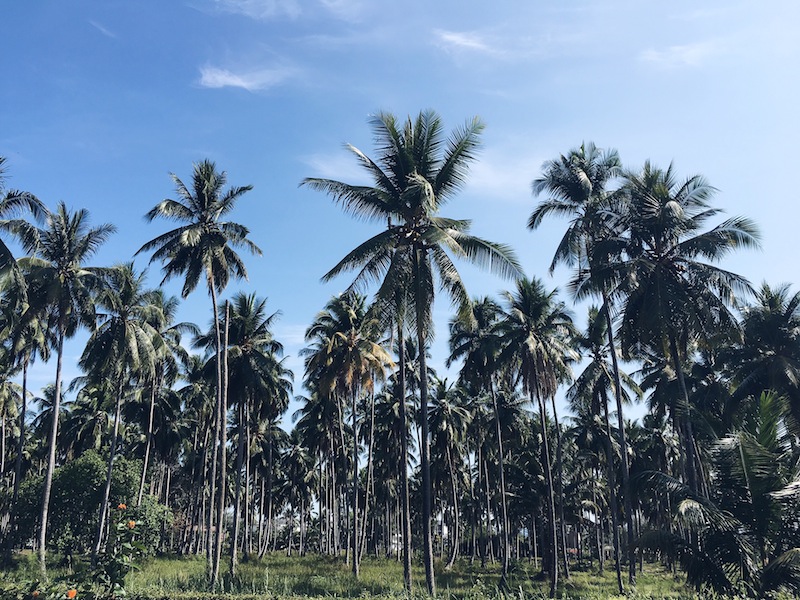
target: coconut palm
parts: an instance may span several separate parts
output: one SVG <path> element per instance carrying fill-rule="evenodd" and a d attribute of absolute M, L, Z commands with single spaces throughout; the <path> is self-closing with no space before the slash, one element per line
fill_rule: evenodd
<path fill-rule="evenodd" d="M 358 398 L 362 392 L 373 394 L 375 382 L 384 378 L 385 369 L 393 364 L 390 357 L 377 340 L 381 332 L 380 323 L 367 312 L 364 296 L 354 293 L 348 293 L 331 299 L 306 332 L 306 340 L 316 340 L 318 351 L 310 354 L 307 369 L 319 373 L 323 391 L 351 401 L 351 410 L 353 445 L 352 449 L 353 489 L 352 493 L 353 519 L 352 537 L 353 543 L 353 576 L 359 577 L 358 482 L 358 454 L 357 411 Z"/>
<path fill-rule="evenodd" d="M 380 281 L 379 298 L 394 304 L 399 290 L 403 297 L 401 304 L 410 307 L 408 317 L 414 320 L 419 348 L 425 349 L 430 338 L 431 309 L 434 297 L 434 279 L 438 277 L 441 287 L 454 302 L 463 303 L 469 297 L 451 257 L 464 258 L 507 276 L 518 276 L 521 271 L 510 247 L 492 243 L 469 234 L 470 221 L 441 218 L 438 211 L 464 184 L 469 164 L 474 160 L 484 125 L 476 117 L 445 140 L 440 117 L 434 111 L 425 111 L 401 124 L 392 114 L 378 113 L 371 122 L 377 141 L 378 159 L 374 161 L 352 145 L 348 147 L 373 180 L 374 186 L 357 186 L 326 179 L 306 178 L 302 184 L 327 193 L 347 211 L 358 217 L 388 224 L 387 228 L 359 245 L 324 276 L 327 281 L 348 270 L 358 270 L 353 287 Z M 427 420 L 423 419 L 421 449 L 423 549 L 427 588 L 431 594 L 435 591 L 432 550 L 430 464 Z M 421 355 L 420 402 L 422 414 L 426 414 L 428 397 L 424 349 Z"/>
<path fill-rule="evenodd" d="M 154 315 L 160 309 L 153 301 L 152 294 L 144 288 L 144 274 L 137 274 L 131 263 L 112 268 L 106 279 L 106 286 L 97 294 L 96 305 L 102 312 L 98 314 L 99 324 L 90 337 L 78 364 L 97 382 L 109 382 L 115 391 L 114 417 L 105 487 L 100 507 L 99 523 L 93 551 L 93 560 L 98 555 L 102 545 L 110 492 L 113 462 L 116 457 L 123 398 L 131 381 L 144 382 L 154 379 L 158 359 L 164 345 L 163 340 L 151 323 L 164 320 Z"/>
<path fill-rule="evenodd" d="M 106 269 L 83 266 L 116 229 L 108 224 L 92 228 L 88 226 L 88 211 L 82 210 L 71 213 L 64 203 L 59 203 L 55 211 L 47 215 L 43 228 L 33 227 L 26 231 L 22 241 L 24 250 L 33 256 L 20 260 L 23 270 L 28 271 L 28 307 L 22 317 L 24 321 L 29 310 L 37 319 L 44 315 L 50 329 L 55 332 L 56 370 L 52 427 L 49 436 L 49 454 L 44 486 L 38 548 L 40 567 L 43 573 L 46 569 L 47 525 L 53 472 L 55 467 L 62 380 L 64 341 L 74 335 L 80 326 L 94 327 L 95 318 L 94 295 L 101 287 Z"/>
<path fill-rule="evenodd" d="M 792 294 L 788 285 L 771 286 L 764 282 L 757 292 L 753 303 L 741 305 L 742 321 L 742 341 L 724 350 L 721 357 L 728 364 L 735 387 L 732 399 L 736 408 L 740 407 L 749 398 L 757 398 L 762 392 L 772 389 L 787 398 L 791 414 L 796 422 L 800 423 L 800 292 Z"/>
<path fill-rule="evenodd" d="M 686 539 L 675 533 L 661 532 L 645 535 L 641 543 L 675 554 L 686 570 L 688 582 L 698 588 L 708 587 L 718 593 L 743 592 L 754 598 L 764 598 L 781 591 L 796 594 L 800 592 L 800 537 L 798 533 L 797 504 L 800 499 L 800 482 L 789 451 L 790 441 L 780 423 L 789 410 L 785 398 L 766 392 L 759 397 L 754 418 L 742 428 L 729 433 L 714 445 L 712 456 L 714 479 L 713 491 L 709 497 L 696 494 L 685 484 L 662 473 L 651 472 L 647 477 L 652 485 L 670 493 L 674 502 L 676 523 L 693 534 Z"/>
<path fill-rule="evenodd" d="M 26 300 L 26 288 L 20 288 L 18 282 L 13 283 L 9 279 L 7 288 L 0 304 L 0 312 L 4 315 L 2 331 L 9 341 L 13 361 L 20 366 L 22 372 L 20 413 L 18 426 L 19 434 L 14 470 L 14 485 L 12 495 L 12 507 L 16 505 L 22 476 L 22 459 L 24 442 L 26 434 L 26 417 L 28 410 L 27 404 L 29 395 L 28 384 L 28 370 L 38 357 L 47 362 L 50 354 L 50 349 L 54 344 L 53 333 L 47 326 L 44 316 L 33 311 L 24 311 L 23 304 Z M 13 527 L 12 521 L 9 527 Z M 23 310 L 25 315 L 23 320 Z"/>
<path fill-rule="evenodd" d="M 608 405 L 609 396 L 612 392 L 616 393 L 616 377 L 625 385 L 619 389 L 621 399 L 629 402 L 631 397 L 627 392 L 626 388 L 641 397 L 642 392 L 630 376 L 618 370 L 616 376 L 613 361 L 611 361 L 608 340 L 607 321 L 596 307 L 590 307 L 586 332 L 575 336 L 574 341 L 577 347 L 589 361 L 567 391 L 566 396 L 573 412 L 579 415 L 586 415 L 591 418 L 601 418 L 604 431 L 600 436 L 605 455 L 608 477 L 610 508 L 614 538 L 615 565 L 619 591 L 623 594 L 623 586 L 620 568 L 620 543 L 617 522 L 618 517 L 616 488 L 614 484 L 615 473 Z M 626 517 L 630 507 L 627 502 Z M 627 526 L 632 528 L 632 518 Z M 622 462 L 627 464 L 627 458 L 623 458 Z M 627 557 L 632 562 L 632 554 Z M 623 488 L 623 493 L 628 494 L 627 490 Z M 623 450 L 622 454 L 627 454 L 627 450 Z"/>
<path fill-rule="evenodd" d="M 171 388 L 178 378 L 181 362 L 188 360 L 188 354 L 181 344 L 181 339 L 184 334 L 199 336 L 199 330 L 195 324 L 187 322 L 174 323 L 179 304 L 178 298 L 166 295 L 161 289 L 149 292 L 149 299 L 155 310 L 150 311 L 151 325 L 158 334 L 161 342 L 152 381 L 148 382 L 147 396 L 149 401 L 145 412 L 143 405 L 137 406 L 139 415 L 146 414 L 145 442 L 142 471 L 137 499 L 137 506 L 141 504 L 150 460 L 158 401 L 165 400 L 166 390 Z"/>
<path fill-rule="evenodd" d="M 547 566 L 551 577 L 550 596 L 555 595 L 558 578 L 558 538 L 556 524 L 555 488 L 552 475 L 546 401 L 554 398 L 558 385 L 570 376 L 569 362 L 577 358 L 577 354 L 570 346 L 570 338 L 574 333 L 571 317 L 564 304 L 556 299 L 557 289 L 548 293 L 538 279 L 522 279 L 517 282 L 516 291 L 503 293 L 507 303 L 505 319 L 502 326 L 504 346 L 500 356 L 501 360 L 513 366 L 522 382 L 523 388 L 533 402 L 537 402 L 540 414 L 542 442 L 542 459 L 547 485 L 549 534 L 551 545 L 551 564 Z"/>
<path fill-rule="evenodd" d="M 31 225 L 18 217 L 21 212 L 29 212 L 33 215 L 37 222 L 41 222 L 48 212 L 40 200 L 30 193 L 13 189 L 5 189 L 5 167 L 6 157 L 0 156 L 0 231 L 17 236 L 29 236 Z M 25 282 L 10 249 L 4 240 L 0 237 L 0 277 L 3 277 L 9 273 L 23 292 L 24 299 Z"/>
<path fill-rule="evenodd" d="M 231 403 L 237 410 L 237 434 L 236 476 L 234 498 L 234 513 L 230 571 L 235 574 L 239 541 L 239 525 L 241 506 L 242 468 L 248 458 L 244 456 L 253 411 L 258 419 L 275 420 L 287 409 L 291 387 L 291 372 L 284 367 L 280 358 L 284 348 L 274 337 L 272 328 L 280 313 L 267 314 L 266 298 L 258 298 L 253 294 L 238 293 L 231 302 L 227 352 L 229 359 L 229 392 Z M 212 334 L 197 341 L 211 346 Z"/>
<path fill-rule="evenodd" d="M 450 485 L 451 499 L 450 499 L 453 516 L 450 544 L 450 555 L 444 569 L 448 570 L 452 568 L 458 555 L 460 523 L 459 514 L 459 475 L 464 453 L 464 443 L 471 416 L 462 392 L 448 383 L 446 379 L 438 379 L 433 379 L 434 391 L 428 414 L 429 426 L 431 432 L 432 448 L 445 464 Z"/>
<path fill-rule="evenodd" d="M 679 383 L 680 399 L 672 409 L 683 415 L 681 432 L 686 450 L 686 477 L 691 489 L 696 491 L 706 484 L 699 475 L 699 458 L 693 433 L 688 390 L 684 378 L 684 366 L 692 340 L 706 340 L 736 326 L 736 319 L 729 309 L 737 295 L 750 293 L 751 289 L 747 279 L 712 264 L 736 249 L 759 247 L 759 235 L 753 221 L 736 216 L 708 230 L 703 230 L 706 223 L 721 212 L 708 203 L 715 190 L 699 174 L 680 182 L 671 164 L 665 171 L 647 162 L 640 172 L 626 172 L 623 190 L 628 206 L 626 218 L 627 237 L 622 244 L 623 253 L 613 268 L 619 275 L 625 300 L 621 310 L 623 351 L 629 356 L 650 348 L 670 358 Z"/>
<path fill-rule="evenodd" d="M 235 250 L 243 248 L 259 256 L 262 251 L 248 238 L 249 230 L 241 224 L 222 220 L 235 208 L 236 202 L 253 186 L 242 186 L 223 189 L 227 181 L 227 173 L 217 171 L 215 163 L 206 159 L 194 165 L 191 188 L 172 173 L 178 199 L 165 199 L 146 214 L 148 221 L 163 218 L 180 223 L 178 227 L 167 232 L 144 244 L 136 253 L 153 250 L 151 261 L 163 261 L 163 283 L 176 276 L 183 276 L 182 297 L 186 298 L 203 278 L 211 297 L 214 322 L 217 374 L 217 418 L 216 431 L 220 438 L 220 492 L 218 502 L 218 521 L 221 521 L 225 500 L 225 428 L 222 344 L 217 296 L 227 285 L 231 278 L 247 278 L 245 264 Z M 212 588 L 217 585 L 222 541 L 222 528 L 218 526 L 215 551 L 209 553 L 209 581 Z"/>
<path fill-rule="evenodd" d="M 609 182 L 623 174 L 617 150 L 602 150 L 589 142 L 543 165 L 543 176 L 533 181 L 533 193 L 537 196 L 546 192 L 549 197 L 538 205 L 529 218 L 528 229 L 537 229 L 546 216 L 570 216 L 570 223 L 556 250 L 550 268 L 551 274 L 557 265 L 564 264 L 574 267 L 576 271 L 571 288 L 578 299 L 588 295 L 598 296 L 602 301 L 602 308 L 614 379 L 613 388 L 616 400 L 618 444 L 623 448 L 627 447 L 622 406 L 622 380 L 618 363 L 612 324 L 612 293 L 616 284 L 607 264 L 610 260 L 607 240 L 619 236 L 620 204 L 606 188 Z M 633 528 L 628 458 L 623 451 L 621 458 L 623 487 L 622 491 L 626 520 L 629 571 L 628 578 L 630 584 L 635 586 L 635 563 L 633 555 Z"/>
<path fill-rule="evenodd" d="M 460 380 L 489 395 L 492 402 L 498 448 L 503 541 L 503 558 L 501 574 L 503 585 L 507 583 L 510 553 L 509 534 L 509 525 L 505 476 L 505 452 L 498 408 L 495 379 L 498 375 L 498 359 L 502 344 L 502 332 L 500 326 L 501 307 L 495 302 L 487 297 L 482 299 L 469 302 L 450 323 L 450 354 L 447 364 L 463 358 L 464 362 L 460 374 Z"/>

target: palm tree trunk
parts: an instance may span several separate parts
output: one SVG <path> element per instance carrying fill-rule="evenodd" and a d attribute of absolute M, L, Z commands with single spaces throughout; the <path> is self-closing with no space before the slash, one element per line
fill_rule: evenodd
<path fill-rule="evenodd" d="M 608 403 L 605 398 L 601 398 L 600 401 L 604 408 L 604 418 L 606 430 L 606 436 L 604 442 L 604 447 L 606 456 L 607 470 L 607 476 L 609 489 L 611 521 L 613 530 L 613 537 L 615 564 L 616 574 L 619 593 L 624 595 L 624 588 L 621 573 L 621 554 L 618 518 L 618 505 L 616 489 L 613 455 L 611 443 L 612 436 L 608 408 Z"/>
<path fill-rule="evenodd" d="M 358 393 L 355 384 L 351 390 L 352 428 L 353 439 L 352 456 L 353 465 L 352 468 L 352 508 L 353 512 L 352 527 L 352 574 L 357 580 L 359 576 L 359 551 L 358 544 L 359 540 L 358 515 L 358 446 L 357 417 L 357 399 Z"/>
<path fill-rule="evenodd" d="M 403 321 L 400 317 L 397 324 L 399 350 L 398 380 L 399 394 L 399 409 L 401 448 L 401 458 L 399 467 L 401 479 L 401 512 L 403 568 L 404 584 L 406 592 L 410 593 L 412 588 L 411 569 L 411 541 L 410 518 L 410 501 L 408 471 L 408 453 L 406 399 L 406 372 L 404 332 Z"/>
<path fill-rule="evenodd" d="M 550 463 L 550 454 L 547 427 L 547 413 L 545 403 L 537 388 L 535 395 L 539 405 L 542 437 L 542 460 L 544 468 L 547 487 L 548 523 L 550 541 L 551 543 L 550 562 L 549 569 L 550 567 L 551 583 L 549 593 L 549 597 L 555 597 L 558 581 L 558 542 L 553 480 Z"/>
<path fill-rule="evenodd" d="M 108 507 L 112 477 L 114 459 L 116 454 L 122 399 L 124 384 L 120 381 L 117 389 L 113 430 L 111 443 L 109 451 L 109 456 L 105 486 L 99 512 L 99 523 L 96 537 L 91 559 L 92 565 L 96 564 L 97 557 L 101 549 L 106 523 L 106 516 L 108 513 Z"/>
<path fill-rule="evenodd" d="M 564 570 L 564 576 L 567 581 L 570 577 L 567 549 L 567 544 L 564 513 L 563 478 L 563 462 L 561 432 L 559 424 L 554 395 L 551 399 L 554 416 L 554 424 L 556 432 L 556 442 L 557 446 L 556 451 L 557 483 L 558 496 L 559 500 L 558 505 L 558 513 L 562 545 L 562 559 Z"/>
<path fill-rule="evenodd" d="M 27 380 L 28 366 L 30 359 L 30 353 L 26 353 L 23 360 L 22 386 L 21 409 L 19 417 L 19 437 L 17 445 L 17 454 L 15 459 L 14 474 L 14 481 L 11 506 L 11 527 L 13 527 L 15 508 L 17 503 L 21 477 L 22 457 L 24 450 L 25 435 L 26 429 L 27 397 Z"/>
<path fill-rule="evenodd" d="M 451 552 L 444 570 L 451 570 L 458 555 L 459 543 L 459 522 L 458 499 L 456 475 L 453 463 L 451 450 L 449 444 L 446 449 L 446 455 L 451 485 L 451 489 L 453 513 L 453 532 L 451 538 Z"/>
<path fill-rule="evenodd" d="M 214 554 L 214 567 L 212 573 L 212 586 L 216 586 L 219 576 L 224 534 L 224 515 L 227 497 L 227 388 L 228 366 L 227 362 L 228 352 L 229 306 L 226 301 L 225 326 L 224 339 L 220 351 L 223 364 L 220 373 L 221 390 L 219 396 L 220 401 L 218 410 L 219 428 L 220 461 L 219 480 L 219 493 L 217 499 L 217 525 Z"/>
<path fill-rule="evenodd" d="M 508 532 L 509 526 L 506 494 L 505 473 L 505 462 L 502 432 L 496 395 L 493 383 L 490 380 L 489 385 L 492 400 L 495 419 L 496 437 L 497 435 L 499 462 L 500 487 L 503 539 L 503 552 L 501 578 L 501 587 L 507 586 L 510 548 Z"/>
<path fill-rule="evenodd" d="M 361 526 L 361 538 L 359 559 L 360 561 L 366 550 L 367 544 L 367 527 L 370 501 L 373 494 L 372 493 L 374 487 L 373 478 L 373 453 L 375 425 L 375 399 L 374 392 L 370 394 L 370 424 L 367 463 L 367 482 L 365 492 L 365 501 Z"/>
<path fill-rule="evenodd" d="M 237 429 L 238 433 L 238 438 L 236 462 L 236 474 L 234 498 L 233 528 L 230 555 L 229 573 L 232 577 L 236 573 L 238 546 L 239 540 L 241 509 L 241 488 L 244 447 L 244 435 L 243 426 L 246 400 L 240 399 L 238 408 L 239 410 Z"/>
<path fill-rule="evenodd" d="M 421 281 L 420 254 L 425 251 L 415 244 L 413 255 L 414 268 L 416 320 L 419 363 L 419 376 L 421 436 L 420 452 L 421 458 L 422 492 L 423 556 L 428 594 L 434 596 L 436 591 L 434 572 L 431 522 L 432 494 L 431 485 L 429 431 L 427 415 L 428 409 L 428 389 L 426 355 L 427 343 L 426 324 L 424 308 L 428 303 L 423 304 L 424 300 Z"/>
<path fill-rule="evenodd" d="M 153 381 L 150 392 L 149 411 L 145 451 L 143 461 L 142 471 L 137 499 L 137 506 L 141 506 L 148 466 L 153 434 L 153 427 L 155 400 L 157 386 Z"/>
<path fill-rule="evenodd" d="M 39 563 L 41 574 L 46 575 L 46 538 L 50 497 L 51 496 L 53 475 L 55 469 L 56 449 L 60 404 L 62 380 L 63 352 L 65 333 L 65 327 L 62 316 L 59 320 L 55 390 L 51 431 L 49 437 L 49 450 L 47 467 L 43 489 L 42 509 L 40 519 L 40 529 L 38 543 Z"/>
<path fill-rule="evenodd" d="M 634 557 L 634 534 L 632 516 L 632 504 L 627 446 L 626 431 L 622 408 L 622 394 L 621 379 L 614 339 L 613 328 L 610 311 L 610 301 L 606 292 L 603 293 L 604 309 L 608 339 L 613 371 L 618 425 L 618 434 L 621 456 L 623 501 L 625 513 L 627 536 L 627 553 L 629 565 L 628 580 L 629 585 L 636 586 L 636 569 Z"/>
<path fill-rule="evenodd" d="M 697 493 L 699 489 L 696 464 L 699 460 L 696 450 L 690 413 L 690 402 L 682 365 L 674 333 L 670 331 L 669 337 L 670 351 L 672 355 L 674 366 L 681 391 L 685 414 L 683 421 L 684 446 L 686 450 L 686 466 L 687 482 L 691 491 Z"/>

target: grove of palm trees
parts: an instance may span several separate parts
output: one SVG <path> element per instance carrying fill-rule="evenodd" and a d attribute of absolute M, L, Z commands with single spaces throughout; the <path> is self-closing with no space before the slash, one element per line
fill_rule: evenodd
<path fill-rule="evenodd" d="M 138 253 L 98 265 L 97 254 L 126 224 L 94 223 L 90 213 L 0 184 L 0 592 L 3 598 L 236 598 L 306 596 L 601 597 L 789 597 L 800 592 L 800 295 L 786 282 L 752 282 L 735 271 L 735 256 L 761 247 L 758 225 L 745 216 L 724 215 L 724 197 L 700 175 L 682 176 L 674 165 L 624 165 L 617 151 L 585 142 L 531 171 L 530 218 L 507 226 L 524 229 L 551 261 L 550 273 L 528 273 L 511 246 L 479 237 L 481 223 L 459 218 L 459 196 L 479 158 L 484 124 L 476 117 L 448 131 L 438 113 L 428 110 L 404 119 L 383 111 L 370 118 L 373 148 L 346 147 L 368 184 L 311 176 L 299 184 L 361 222 L 370 230 L 322 273 L 301 273 L 311 287 L 321 278 L 342 286 L 305 328 L 300 372 L 292 369 L 276 327 L 283 309 L 267 300 L 277 281 L 256 281 L 257 292 L 233 290 L 265 247 L 246 225 L 252 186 L 231 184 L 221 166 L 206 158 L 172 177 L 172 197 L 141 199 L 151 237 L 137 241 Z M 498 294 L 475 295 L 466 274 L 475 268 L 496 275 Z M 178 309 L 189 296 L 206 298 L 204 312 L 179 322 Z M 51 384 L 34 390 L 27 375 L 35 363 L 52 371 Z M 447 334 L 447 356 L 432 356 L 436 325 Z M 562 233 L 556 248 L 536 242 L 544 227 Z M 64 349 L 79 333 L 87 340 L 76 356 Z M 558 290 L 549 276 L 563 273 L 569 283 Z M 170 280 L 180 285 L 180 298 L 164 290 Z M 4 177 L 13 166 L 0 159 Z M 448 322 L 436 321 L 446 306 Z"/>

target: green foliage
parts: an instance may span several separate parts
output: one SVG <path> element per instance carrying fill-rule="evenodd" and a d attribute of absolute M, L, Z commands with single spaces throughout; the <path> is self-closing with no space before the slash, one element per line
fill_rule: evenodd
<path fill-rule="evenodd" d="M 105 459 L 93 451 L 88 451 L 77 459 L 57 468 L 54 473 L 49 522 L 49 538 L 57 550 L 68 557 L 74 553 L 83 552 L 90 547 L 97 528 L 97 520 L 105 482 L 107 465 Z M 17 538 L 21 543 L 36 536 L 41 505 L 44 476 L 28 478 L 22 483 L 18 504 L 18 523 Z M 119 457 L 115 460 L 112 476 L 111 503 L 115 506 L 121 502 L 126 502 L 137 487 L 141 467 L 139 461 Z"/>
<path fill-rule="evenodd" d="M 173 515 L 170 509 L 157 501 L 155 497 L 147 495 L 142 498 L 142 503 L 137 507 L 127 509 L 127 516 L 137 523 L 137 540 L 142 546 L 142 551 L 145 556 L 154 556 L 158 550 L 161 540 L 162 531 L 167 530 L 171 527 L 173 520 Z"/>

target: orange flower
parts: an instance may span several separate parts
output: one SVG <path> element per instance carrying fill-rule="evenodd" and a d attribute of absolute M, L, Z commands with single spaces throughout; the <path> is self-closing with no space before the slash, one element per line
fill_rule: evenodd
<path fill-rule="evenodd" d="M 73 588 L 67 591 L 66 595 L 69 600 L 70 600 L 74 599 L 77 595 L 77 590 Z"/>
<path fill-rule="evenodd" d="M 117 508 L 120 510 L 124 510 L 127 509 L 127 505 L 124 503 L 120 503 Z"/>
<path fill-rule="evenodd" d="M 38 598 L 40 594 L 40 591 L 38 590 L 34 590 L 32 593 L 32 597 L 34 598 Z"/>
<path fill-rule="evenodd" d="M 129 529 L 134 529 L 136 522 L 133 520 L 129 520 L 131 521 L 128 521 L 127 525 Z"/>

